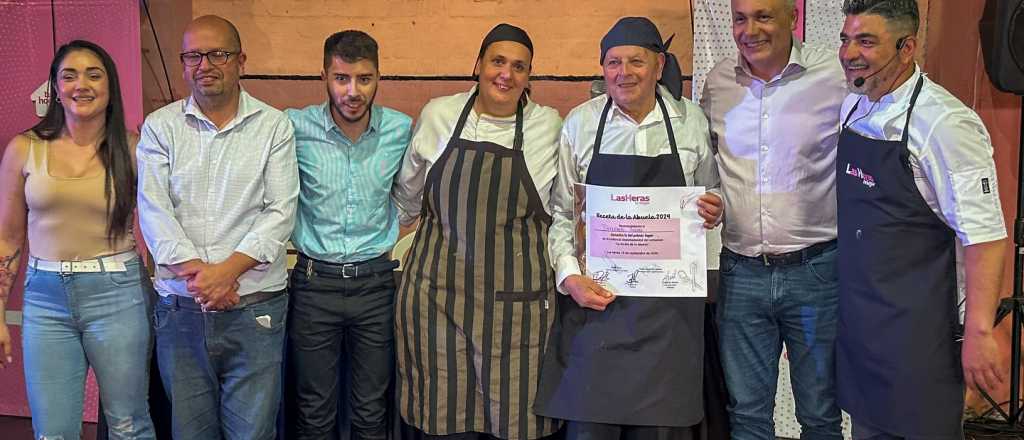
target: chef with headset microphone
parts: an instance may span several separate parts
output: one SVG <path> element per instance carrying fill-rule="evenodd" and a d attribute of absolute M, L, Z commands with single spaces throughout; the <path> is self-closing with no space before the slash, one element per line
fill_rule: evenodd
<path fill-rule="evenodd" d="M 852 94 L 845 100 L 840 120 L 844 122 L 837 151 L 837 207 L 839 247 L 839 322 L 836 349 L 837 387 L 840 407 L 851 415 L 855 437 L 963 438 L 961 419 L 965 386 L 993 390 L 1006 380 L 1000 368 L 998 348 L 992 330 L 1004 262 L 1007 236 L 1000 204 L 990 137 L 977 114 L 940 86 L 926 77 L 915 62 L 919 14 L 916 0 L 846 0 L 844 7 L 845 20 L 839 54 Z M 965 324 L 962 351 L 954 339 L 954 330 L 960 320 Z M 960 298 L 966 298 L 966 317 L 959 312 Z"/>

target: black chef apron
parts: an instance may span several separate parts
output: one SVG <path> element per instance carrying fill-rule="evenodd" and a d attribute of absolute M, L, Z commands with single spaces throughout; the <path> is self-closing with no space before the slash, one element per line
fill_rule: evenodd
<path fill-rule="evenodd" d="M 840 283 L 837 349 L 837 383 L 839 404 L 858 423 L 901 437 L 962 438 L 961 422 L 964 390 L 958 347 L 953 338 L 958 319 L 955 249 L 955 233 L 935 215 L 919 192 L 909 162 L 908 137 L 911 116 L 925 79 L 921 77 L 914 88 L 901 141 L 871 140 L 846 127 L 840 134 L 837 157 L 838 230 Z M 857 108 L 856 104 L 846 119 L 845 127 Z"/>
<path fill-rule="evenodd" d="M 534 439 L 550 435 L 559 428 L 559 421 L 535 415 L 532 410 L 541 359 L 554 318 L 555 281 L 547 250 L 547 239 L 551 218 L 545 210 L 525 162 L 523 148 L 523 101 L 517 106 L 515 140 L 512 150 L 492 142 L 463 140 L 460 135 L 477 96 L 475 91 L 465 106 L 447 147 L 427 174 L 420 224 L 405 264 L 405 269 L 396 304 L 397 377 L 400 413 L 405 422 L 430 436 L 477 432 L 508 440 Z"/>
<path fill-rule="evenodd" d="M 705 298 L 664 298 L 618 297 L 603 311 L 582 308 L 568 295 L 560 295 L 557 319 L 551 337 L 553 343 L 545 357 L 536 407 L 538 414 L 577 422 L 668 427 L 686 427 L 700 424 L 704 413 L 702 391 Z M 657 101 L 663 116 L 672 152 L 654 157 L 601 153 L 601 140 L 612 101 L 608 99 L 601 116 L 586 179 L 587 184 L 617 187 L 668 187 L 687 186 L 669 116 L 663 99 L 658 94 Z"/>

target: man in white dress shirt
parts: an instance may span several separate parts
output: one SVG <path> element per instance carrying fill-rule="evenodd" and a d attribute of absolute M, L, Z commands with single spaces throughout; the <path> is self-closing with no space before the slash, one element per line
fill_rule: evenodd
<path fill-rule="evenodd" d="M 140 225 L 157 266 L 155 286 L 161 297 L 155 308 L 156 346 L 160 374 L 172 406 L 172 434 L 179 439 L 274 439 L 281 384 L 281 367 L 287 305 L 285 244 L 293 229 L 298 189 L 298 175 L 292 125 L 285 115 L 241 90 L 238 81 L 246 59 L 237 30 L 230 22 L 214 15 L 196 18 L 186 29 L 181 56 L 185 79 L 192 91 L 191 96 L 155 111 L 145 120 L 138 148 Z"/>
<path fill-rule="evenodd" d="M 838 145 L 837 174 L 840 294 L 836 363 L 839 405 L 853 417 L 854 438 L 901 438 L 962 439 L 963 386 L 994 390 L 1004 379 L 993 329 L 1005 254 L 1005 232 L 990 138 L 978 115 L 921 72 L 915 62 L 918 41 L 919 11 L 915 0 L 847 0 L 840 54 L 852 94 L 845 100 L 841 116 L 844 128 Z M 956 340 L 961 295 L 967 297 L 962 344 Z"/>
<path fill-rule="evenodd" d="M 732 0 L 732 30 L 739 54 L 722 60 L 709 72 L 700 101 L 708 116 L 716 145 L 725 209 L 718 303 L 719 345 L 730 401 L 728 407 L 733 440 L 774 439 L 774 404 L 781 347 L 786 346 L 798 422 L 804 439 L 841 439 L 841 418 L 835 396 L 834 355 L 838 300 L 835 181 L 835 155 L 839 129 L 839 109 L 848 91 L 835 52 L 803 43 L 793 37 L 797 14 L 793 0 Z"/>

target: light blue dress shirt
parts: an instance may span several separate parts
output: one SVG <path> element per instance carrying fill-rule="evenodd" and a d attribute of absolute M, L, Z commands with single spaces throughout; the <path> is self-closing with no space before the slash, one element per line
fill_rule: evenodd
<path fill-rule="evenodd" d="M 399 169 L 411 135 L 412 119 L 403 113 L 376 105 L 372 106 L 369 127 L 356 141 L 346 138 L 330 116 L 328 102 L 318 105 L 285 111 L 294 125 L 301 186 L 299 196 L 298 211 L 292 242 L 296 249 L 314 259 L 337 263 L 354 263 L 374 258 L 391 250 L 398 236 L 397 210 L 390 196 L 393 180 Z"/>

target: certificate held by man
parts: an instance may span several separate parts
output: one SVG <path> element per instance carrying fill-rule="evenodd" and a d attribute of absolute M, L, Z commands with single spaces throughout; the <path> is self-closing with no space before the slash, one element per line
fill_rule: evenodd
<path fill-rule="evenodd" d="M 577 256 L 585 273 L 605 288 L 620 296 L 669 297 L 706 297 L 706 239 L 703 219 L 698 214 L 697 199 L 706 192 L 704 187 L 610 187 L 578 184 L 576 188 Z"/>

